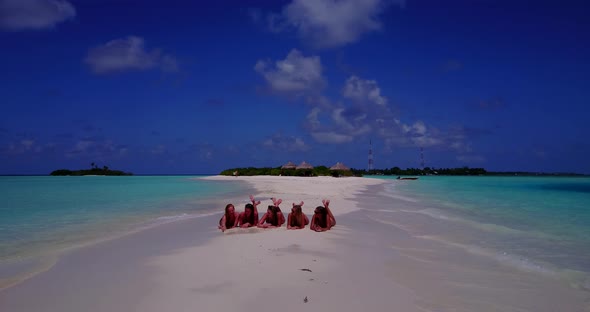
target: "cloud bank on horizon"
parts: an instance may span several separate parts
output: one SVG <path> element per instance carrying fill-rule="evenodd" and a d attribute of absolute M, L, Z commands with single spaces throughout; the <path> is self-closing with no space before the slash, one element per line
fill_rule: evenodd
<path fill-rule="evenodd" d="M 7 114 L 0 118 L 0 174 L 43 173 L 62 167 L 85 167 L 90 161 L 141 173 L 214 173 L 231 166 L 277 166 L 288 161 L 330 165 L 340 160 L 357 169 L 366 167 L 368 142 L 373 142 L 377 167 L 419 167 L 418 150 L 425 149 L 427 165 L 435 167 L 475 166 L 498 170 L 567 171 L 590 173 L 590 167 L 580 160 L 590 155 L 590 146 L 576 135 L 588 130 L 582 118 L 588 94 L 580 79 L 590 71 L 590 62 L 582 62 L 590 52 L 583 39 L 588 37 L 585 7 L 538 4 L 537 9 L 550 15 L 552 23 L 526 14 L 528 8 L 500 1 L 498 10 L 463 0 L 448 1 L 443 15 L 440 3 L 397 0 L 292 0 L 248 6 L 238 2 L 209 7 L 149 0 L 140 8 L 129 3 L 107 4 L 61 0 L 0 0 L 0 38 L 9 48 L 0 62 L 6 74 L 0 77 Z M 542 39 L 536 33 L 554 27 Z M 559 82 L 552 78 L 555 68 L 559 68 Z M 509 28 L 513 38 L 504 36 Z"/>

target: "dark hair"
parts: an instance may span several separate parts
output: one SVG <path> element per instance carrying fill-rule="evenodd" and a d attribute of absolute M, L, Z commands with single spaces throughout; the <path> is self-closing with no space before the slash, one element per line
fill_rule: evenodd
<path fill-rule="evenodd" d="M 301 205 L 294 205 L 293 207 L 296 211 L 292 212 L 291 221 L 289 225 L 295 227 L 305 226 L 304 216 L 302 212 L 302 208 Z"/>
<path fill-rule="evenodd" d="M 327 226 L 327 209 L 323 206 L 317 206 L 315 210 L 318 212 L 316 213 L 320 215 L 318 216 L 316 216 L 315 221 L 316 219 L 316 224 L 323 228 L 326 228 Z"/>
<path fill-rule="evenodd" d="M 231 203 L 226 205 L 225 210 L 224 216 L 226 217 L 226 225 L 225 223 L 226 228 L 230 228 L 233 227 L 233 222 L 235 218 L 235 215 L 230 215 L 228 211 L 230 207 L 234 207 L 235 208 L 233 204 L 232 205 Z M 221 225 L 223 218 L 223 216 L 218 223 Z"/>
<path fill-rule="evenodd" d="M 281 210 L 276 206 L 270 205 L 268 207 L 267 214 L 269 210 L 270 212 L 271 213 L 267 215 L 266 222 L 267 222 L 274 226 L 278 226 L 279 220 L 278 222 L 278 217 L 277 213 Z"/>
<path fill-rule="evenodd" d="M 255 220 L 254 211 L 254 206 L 251 204 L 249 203 L 245 205 L 245 210 L 249 209 L 253 211 L 252 212 L 249 218 L 249 220 L 242 220 L 242 223 L 249 222 L 247 223 L 254 224 L 254 218 Z"/>

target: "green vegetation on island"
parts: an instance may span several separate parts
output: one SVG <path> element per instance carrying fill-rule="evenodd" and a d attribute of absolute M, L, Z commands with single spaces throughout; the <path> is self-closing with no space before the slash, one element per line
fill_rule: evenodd
<path fill-rule="evenodd" d="M 385 169 L 377 169 L 369 171 L 365 169 L 356 169 L 352 168 L 349 170 L 332 170 L 328 167 L 324 166 L 317 166 L 310 169 L 286 169 L 279 167 L 268 167 L 258 168 L 254 167 L 238 168 L 233 168 L 224 170 L 219 174 L 229 176 L 233 175 L 248 176 L 262 175 L 303 176 L 353 176 L 376 175 L 399 176 L 432 175 L 486 175 L 487 171 L 482 168 L 471 168 L 467 167 L 457 168 L 444 168 L 436 169 L 427 167 L 423 169 L 411 168 L 403 169 L 396 167 Z"/>
<path fill-rule="evenodd" d="M 352 176 L 355 174 L 351 171 L 335 171 L 325 166 L 317 166 L 310 169 L 283 169 L 280 167 L 268 167 L 258 168 L 254 167 L 240 168 L 235 168 L 223 170 L 219 175 L 225 175 L 229 176 L 236 175 L 244 176 L 267 175 L 272 175 L 276 176 L 280 175 L 285 176 Z"/>
<path fill-rule="evenodd" d="M 434 168 L 426 167 L 423 169 L 416 168 L 412 168 L 402 169 L 398 167 L 392 167 L 394 168 L 378 169 L 368 171 L 363 169 L 364 170 L 356 170 L 363 175 L 392 175 L 396 176 L 409 175 L 456 175 L 467 176 L 486 175 L 489 173 L 483 168 L 471 168 L 467 167 L 453 168 Z"/>
<path fill-rule="evenodd" d="M 112 176 L 127 176 L 134 175 L 131 173 L 118 170 L 112 170 L 107 166 L 103 166 L 102 168 L 98 167 L 95 163 L 91 163 L 91 169 L 74 170 L 62 169 L 56 170 L 50 173 L 51 176 L 82 176 L 89 175 Z"/>
<path fill-rule="evenodd" d="M 571 173 L 546 173 L 517 171 L 513 172 L 489 172 L 482 168 L 471 168 L 467 167 L 451 168 L 435 168 L 425 167 L 424 169 L 414 168 L 410 168 L 402 169 L 398 167 L 371 170 L 350 168 L 350 171 L 332 170 L 328 167 L 324 166 L 318 166 L 311 169 L 286 169 L 279 167 L 266 167 L 260 168 L 252 167 L 227 169 L 222 171 L 219 175 L 233 176 L 231 175 L 250 176 L 260 175 L 305 176 L 358 176 L 373 175 L 396 176 L 415 176 L 432 175 L 455 176 L 585 176 L 581 174 Z"/>

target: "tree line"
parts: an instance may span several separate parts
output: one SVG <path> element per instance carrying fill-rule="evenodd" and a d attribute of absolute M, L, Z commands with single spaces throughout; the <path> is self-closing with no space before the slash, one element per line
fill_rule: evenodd
<path fill-rule="evenodd" d="M 112 170 L 107 166 L 99 167 L 93 162 L 90 169 L 73 170 L 65 169 L 59 169 L 54 171 L 49 174 L 52 176 L 76 176 L 93 175 L 116 176 L 129 176 L 134 174 L 118 170 Z"/>
<path fill-rule="evenodd" d="M 471 168 L 467 167 L 455 168 L 435 168 L 425 167 L 424 169 L 412 168 L 402 169 L 398 167 L 371 170 L 350 168 L 350 171 L 334 171 L 325 166 L 317 166 L 312 169 L 283 169 L 280 167 L 263 167 L 261 168 L 253 167 L 233 168 L 224 170 L 219 174 L 229 176 L 235 175 L 246 176 L 264 175 L 301 176 L 353 176 L 376 175 L 401 176 L 404 175 L 465 175 L 471 176 L 476 175 L 487 175 L 488 173 L 484 168 Z"/>
<path fill-rule="evenodd" d="M 360 170 L 354 170 L 355 174 L 366 175 L 392 175 L 396 176 L 407 175 L 456 175 L 467 176 L 482 175 L 486 175 L 489 173 L 483 168 L 471 168 L 467 167 L 451 168 L 435 168 L 425 167 L 424 169 L 416 168 L 412 168 L 402 169 L 398 167 L 392 167 L 392 168 L 369 170 L 362 169 Z"/>
<path fill-rule="evenodd" d="M 283 169 L 280 167 L 261 167 L 263 168 L 252 167 L 234 168 L 223 170 L 219 175 L 233 176 L 231 175 L 248 176 L 262 175 L 285 176 L 353 176 L 353 171 L 335 171 L 331 170 L 327 167 L 322 165 L 323 166 L 317 166 L 312 169 Z"/>

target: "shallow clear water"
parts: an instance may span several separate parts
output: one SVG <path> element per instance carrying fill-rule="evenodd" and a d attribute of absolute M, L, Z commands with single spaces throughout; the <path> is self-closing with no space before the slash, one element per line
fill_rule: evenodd
<path fill-rule="evenodd" d="M 590 178 L 583 177 L 462 177 L 422 176 L 417 180 L 396 181 L 394 177 L 378 177 L 393 180 L 385 187 L 390 194 L 415 202 L 415 207 L 428 207 L 419 211 L 439 220 L 437 225 L 464 229 L 464 231 L 455 231 L 446 238 L 476 247 L 492 250 L 504 260 L 537 268 L 548 268 L 590 273 Z"/>
<path fill-rule="evenodd" d="M 68 177 L 34 176 L 28 177 L 0 177 L 0 263 L 8 263 L 39 256 L 99 239 L 127 232 L 145 226 L 196 216 L 212 209 L 210 202 L 217 198 L 231 196 L 244 189 L 243 185 L 231 182 L 220 182 L 199 180 L 186 176 L 149 176 L 115 177 L 96 176 Z M 220 211 L 224 208 L 214 207 Z"/>

